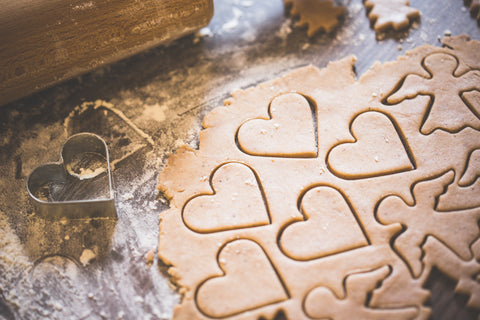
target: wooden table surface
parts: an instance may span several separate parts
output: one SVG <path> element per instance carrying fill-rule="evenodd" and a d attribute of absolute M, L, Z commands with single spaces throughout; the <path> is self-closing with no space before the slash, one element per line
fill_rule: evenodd
<path fill-rule="evenodd" d="M 203 116 L 213 108 L 222 104 L 233 89 L 251 86 L 276 77 L 296 67 L 311 64 L 322 68 L 330 61 L 352 54 L 357 55 L 356 73 L 361 76 L 375 61 L 390 61 L 410 49 L 426 43 L 438 46 L 444 34 L 467 34 L 480 41 L 480 28 L 464 6 L 463 0 L 412 0 L 410 5 L 421 10 L 423 16 L 411 31 L 388 34 L 379 41 L 369 23 L 361 0 L 344 1 L 348 6 L 347 15 L 333 33 L 307 38 L 305 29 L 299 27 L 284 12 L 282 1 L 218 0 L 215 4 L 215 14 L 210 26 L 199 34 L 180 39 L 169 46 L 157 48 L 59 85 L 0 108 L 0 319 L 170 319 L 174 305 L 179 302 L 180 297 L 170 285 L 165 266 L 156 260 L 150 265 L 146 263 L 146 254 L 157 247 L 158 227 L 158 213 L 169 206 L 156 191 L 157 176 L 169 153 L 185 142 L 195 148 Z M 68 136 L 81 130 L 101 134 L 108 143 L 114 164 L 113 175 L 118 219 L 61 221 L 49 221 L 35 215 L 26 190 L 26 178 L 34 168 L 45 162 L 58 161 L 61 146 Z M 478 313 L 465 307 L 466 297 L 453 295 L 454 282 L 435 271 L 426 285 L 433 290 L 430 302 L 434 319 L 476 319 Z"/>

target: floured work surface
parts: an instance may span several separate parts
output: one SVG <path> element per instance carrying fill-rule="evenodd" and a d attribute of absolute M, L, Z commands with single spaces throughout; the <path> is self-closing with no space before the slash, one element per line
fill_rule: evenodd
<path fill-rule="evenodd" d="M 461 36 L 444 40 L 445 48 L 424 45 L 389 63 L 375 65 L 357 81 L 353 72 L 355 58 L 351 56 L 331 63 L 324 69 L 309 66 L 294 70 L 282 77 L 245 90 L 236 90 L 222 107 L 214 109 L 203 120 L 199 149 L 180 148 L 169 160 L 159 179 L 159 187 L 171 200 L 171 209 L 161 213 L 159 256 L 170 267 L 169 272 L 183 295 L 183 300 L 175 310 L 173 319 L 208 319 L 212 318 L 245 319 L 271 318 L 282 313 L 289 319 L 427 319 L 431 312 L 426 303 L 430 292 L 423 286 L 434 268 L 456 281 L 455 292 L 468 295 L 468 307 L 480 309 L 480 283 L 477 279 L 480 269 L 480 231 L 478 225 L 480 214 L 480 118 L 480 43 Z"/>
<path fill-rule="evenodd" d="M 480 40 L 480 27 L 461 1 L 437 0 L 434 5 L 429 1 L 411 1 L 411 7 L 421 10 L 421 18 L 412 28 L 377 39 L 362 1 L 350 1 L 336 28 L 329 33 L 320 31 L 311 38 L 307 37 L 305 28 L 297 27 L 297 20 L 286 15 L 282 1 L 216 0 L 214 18 L 208 28 L 196 35 L 178 40 L 169 46 L 155 49 L 0 108 L 0 186 L 9 186 L 0 189 L 0 319 L 172 319 L 174 306 L 180 303 L 181 297 L 169 284 L 169 278 L 161 261 L 153 258 L 158 244 L 158 229 L 159 212 L 169 209 L 157 192 L 159 167 L 166 163 L 167 155 L 185 143 L 196 149 L 202 118 L 216 106 L 221 105 L 234 89 L 250 87 L 274 79 L 299 67 L 311 64 L 323 68 L 331 61 L 355 54 L 358 58 L 355 68 L 357 75 L 363 75 L 376 60 L 389 61 L 422 44 L 440 45 L 438 39 L 447 29 L 455 36 L 466 32 L 474 39 Z M 35 214 L 29 203 L 25 179 L 34 168 L 44 163 L 58 160 L 58 151 L 70 135 L 85 131 L 96 133 L 107 142 L 110 153 L 118 219 L 46 220 Z M 479 312 L 465 306 L 470 296 L 452 293 L 457 283 L 438 270 L 433 270 L 425 286 L 432 294 L 425 304 L 432 307 L 432 320 L 477 319 Z M 270 256 L 270 252 L 261 255 L 257 247 L 242 243 L 241 247 L 257 255 L 262 267 Z M 224 250 L 222 256 L 227 262 L 226 273 L 231 274 L 229 253 L 241 249 L 235 243 Z M 254 211 L 256 230 L 264 229 L 270 220 Z M 367 117 L 359 116 L 351 129 L 361 140 L 361 127 Z M 312 160 L 312 137 L 302 149 L 303 160 Z M 330 194 L 337 199 L 342 195 L 330 189 L 318 189 L 319 194 Z M 456 209 L 461 203 L 452 201 L 454 191 L 443 201 Z M 244 149 L 250 148 L 252 153 L 266 151 L 254 147 L 244 138 Z M 387 277 L 384 268 L 373 275 L 373 279 Z M 216 170 L 220 177 L 236 166 Z M 281 292 L 266 302 L 285 299 Z M 398 162 L 401 168 L 409 167 L 403 156 Z M 318 131 L 312 126 L 307 126 L 302 134 Z M 255 200 L 263 201 L 262 191 L 256 191 Z M 478 59 L 467 62 L 466 57 L 460 57 L 465 64 L 474 65 Z M 191 225 L 195 223 L 193 205 L 190 209 Z M 314 200 L 304 202 L 305 213 Z M 361 237 L 354 250 L 363 249 Z M 277 219 L 275 212 L 269 207 L 271 219 Z M 210 263 L 220 273 L 217 260 Z M 242 170 L 241 174 L 251 177 L 251 171 Z M 190 245 L 180 253 L 188 256 Z M 353 228 L 354 236 L 363 229 Z M 276 119 L 282 113 L 271 112 Z M 285 320 L 281 315 L 274 320 Z M 297 263 L 314 263 L 303 260 Z M 358 270 L 361 275 L 368 270 Z"/>

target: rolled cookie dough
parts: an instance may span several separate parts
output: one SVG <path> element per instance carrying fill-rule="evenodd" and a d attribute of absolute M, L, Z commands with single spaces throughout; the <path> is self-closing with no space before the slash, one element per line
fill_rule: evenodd
<path fill-rule="evenodd" d="M 309 66 L 294 70 L 282 77 L 245 90 L 235 91 L 222 107 L 216 108 L 204 118 L 198 151 L 183 147 L 171 156 L 159 177 L 159 188 L 170 200 L 171 208 L 161 214 L 158 256 L 170 267 L 169 272 L 182 294 L 182 303 L 175 308 L 173 319 L 270 319 L 282 313 L 287 319 L 427 319 L 431 313 L 426 303 L 430 293 L 423 287 L 433 267 L 457 282 L 456 291 L 469 296 L 468 306 L 480 309 L 480 284 L 475 275 L 480 274 L 479 207 L 480 128 L 478 116 L 480 109 L 480 60 L 475 58 L 480 50 L 480 43 L 463 36 L 444 40 L 450 46 L 442 48 L 425 45 L 411 51 L 396 61 L 383 64 L 377 63 L 357 81 L 353 71 L 355 58 L 351 56 L 330 63 L 323 69 Z"/>

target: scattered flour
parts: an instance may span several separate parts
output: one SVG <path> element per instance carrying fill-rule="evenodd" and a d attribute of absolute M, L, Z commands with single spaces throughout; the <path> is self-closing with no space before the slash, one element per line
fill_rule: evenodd
<path fill-rule="evenodd" d="M 79 259 L 83 266 L 85 266 L 89 265 L 92 260 L 96 258 L 96 254 L 90 249 L 84 249 Z"/>
<path fill-rule="evenodd" d="M 142 118 L 152 120 L 159 122 L 163 122 L 166 118 L 166 114 L 165 113 L 168 107 L 164 106 L 160 106 L 157 102 L 157 104 L 151 105 L 146 105 L 142 115 Z"/>
<path fill-rule="evenodd" d="M 291 32 L 292 34 L 292 30 L 291 26 L 292 22 L 291 19 L 285 19 L 285 20 L 278 31 L 277 31 L 275 35 L 283 40 L 287 40 L 286 39 Z"/>
<path fill-rule="evenodd" d="M 92 1 L 88 1 L 90 2 L 85 2 L 78 5 L 72 7 L 72 10 L 83 10 L 92 9 L 96 7 L 95 3 Z"/>
<path fill-rule="evenodd" d="M 206 27 L 199 30 L 195 33 L 195 37 L 193 39 L 193 43 L 195 44 L 199 42 L 200 40 L 200 39 L 208 37 L 213 37 L 214 35 L 210 28 Z"/>
<path fill-rule="evenodd" d="M 253 1 L 247 0 L 249 1 L 244 1 L 240 2 L 240 5 L 243 7 L 251 7 L 254 3 Z"/>
<path fill-rule="evenodd" d="M 222 26 L 222 30 L 227 31 L 227 32 L 232 31 L 235 29 L 236 29 L 239 24 L 239 19 L 243 14 L 241 10 L 235 7 L 233 7 L 233 18 L 227 22 Z"/>

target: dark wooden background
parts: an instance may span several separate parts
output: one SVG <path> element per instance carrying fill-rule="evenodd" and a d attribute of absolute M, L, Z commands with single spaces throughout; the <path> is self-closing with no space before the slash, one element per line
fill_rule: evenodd
<path fill-rule="evenodd" d="M 145 256 L 157 246 L 159 212 L 168 206 L 155 191 L 157 175 L 169 153 L 185 142 L 195 147 L 203 116 L 214 107 L 221 105 L 233 89 L 251 86 L 276 77 L 294 68 L 308 64 L 324 67 L 328 62 L 354 53 L 358 59 L 356 71 L 360 76 L 376 61 L 391 61 L 407 50 L 423 44 L 440 45 L 439 40 L 445 34 L 459 35 L 465 33 L 480 41 L 480 29 L 476 21 L 471 17 L 462 0 L 412 0 L 411 5 L 422 10 L 422 17 L 408 32 L 390 33 L 378 40 L 371 27 L 361 0 L 342 1 L 348 5 L 347 14 L 336 31 L 307 38 L 305 29 L 298 27 L 285 14 L 281 1 L 219 0 L 215 3 L 215 15 L 208 29 L 177 41 L 166 47 L 160 47 L 90 73 L 0 108 L 0 319 L 170 319 L 173 306 L 181 299 L 169 283 L 165 268 L 157 261 L 147 265 Z M 58 160 L 60 147 L 69 135 L 80 131 L 96 132 L 106 138 L 114 160 L 118 160 L 113 171 L 118 220 L 49 221 L 37 216 L 29 203 L 25 185 L 26 177 L 37 166 L 45 162 Z M 465 307 L 466 297 L 452 294 L 455 283 L 435 272 L 426 285 L 432 289 L 431 304 L 434 319 L 477 319 L 477 313 Z M 83 104 L 84 110 L 77 109 Z"/>

